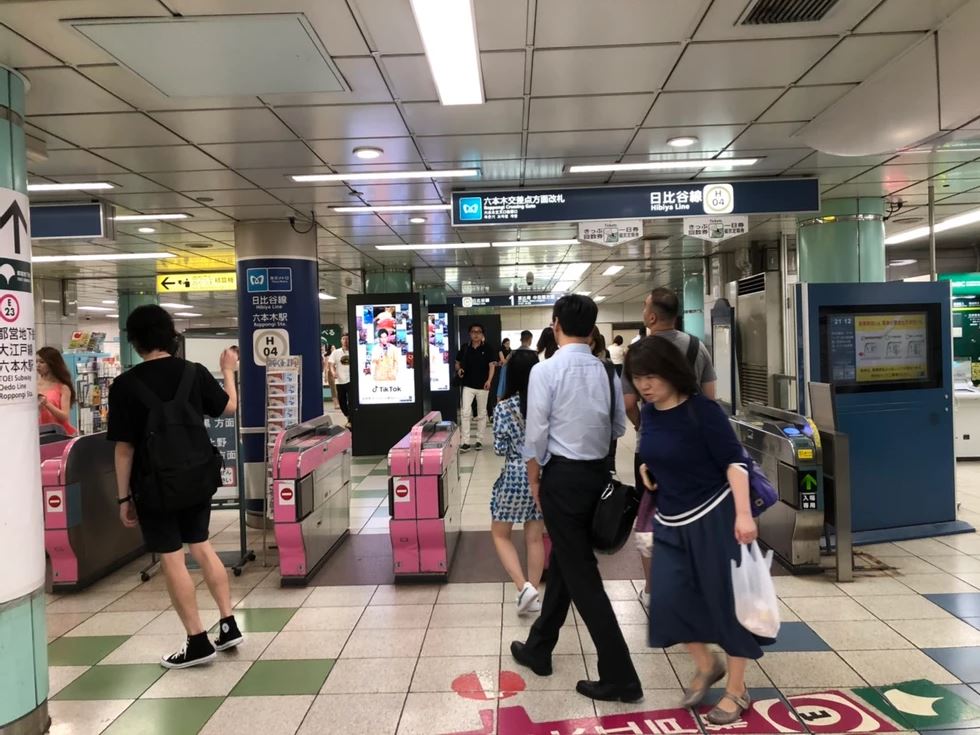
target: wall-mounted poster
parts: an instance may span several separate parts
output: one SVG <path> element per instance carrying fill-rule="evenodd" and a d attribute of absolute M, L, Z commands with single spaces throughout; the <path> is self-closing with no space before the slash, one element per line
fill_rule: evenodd
<path fill-rule="evenodd" d="M 428 329 L 430 372 L 430 389 L 434 392 L 447 391 L 451 388 L 450 379 L 450 341 L 448 325 L 448 314 L 444 312 L 430 312 L 428 314 Z"/>
<path fill-rule="evenodd" d="M 415 399 L 415 386 L 413 342 L 413 313 L 411 304 L 398 304 L 376 305 L 356 305 L 357 349 L 357 367 L 360 372 L 360 378 L 358 383 L 359 403 L 363 405 L 397 403 L 413 403 Z"/>

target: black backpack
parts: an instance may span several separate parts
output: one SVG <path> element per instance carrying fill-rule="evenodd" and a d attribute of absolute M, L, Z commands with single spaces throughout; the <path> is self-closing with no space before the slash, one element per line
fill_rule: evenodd
<path fill-rule="evenodd" d="M 140 380 L 134 379 L 132 383 L 138 397 L 148 410 L 149 414 L 139 455 L 138 474 L 133 478 L 132 487 L 138 507 L 157 512 L 174 512 L 208 502 L 220 486 L 223 461 L 219 452 L 212 444 L 205 428 L 203 415 L 191 405 L 189 398 L 196 378 L 196 368 L 193 363 L 185 362 L 183 374 L 174 398 L 170 401 L 164 402 Z"/>

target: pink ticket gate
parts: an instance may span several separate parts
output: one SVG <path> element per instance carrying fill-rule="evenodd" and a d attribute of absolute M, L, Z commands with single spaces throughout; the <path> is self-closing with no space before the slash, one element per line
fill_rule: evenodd
<path fill-rule="evenodd" d="M 139 528 L 129 529 L 120 524 L 114 463 L 114 444 L 101 433 L 72 438 L 41 432 L 41 446 L 42 500 L 44 508 L 45 548 L 51 564 L 53 590 L 58 592 L 82 589 L 144 553 L 144 544 Z"/>
<path fill-rule="evenodd" d="M 351 433 L 339 426 L 334 426 L 328 416 L 321 416 L 288 429 L 277 437 L 270 460 L 272 467 L 273 509 L 275 535 L 280 557 L 281 581 L 283 586 L 305 586 L 348 535 L 350 522 Z"/>
<path fill-rule="evenodd" d="M 441 421 L 441 413 L 433 411 L 426 416 L 389 452 L 389 509 L 391 517 L 389 528 L 392 550 L 395 581 L 430 579 L 447 580 L 452 559 L 459 538 L 462 512 L 462 498 L 458 458 L 460 435 L 456 423 Z"/>

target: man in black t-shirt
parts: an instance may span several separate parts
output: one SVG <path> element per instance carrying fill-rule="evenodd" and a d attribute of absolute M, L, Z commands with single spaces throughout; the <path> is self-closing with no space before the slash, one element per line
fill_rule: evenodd
<path fill-rule="evenodd" d="M 487 426 L 487 409 L 489 393 L 496 365 L 496 353 L 485 343 L 485 331 L 482 325 L 474 323 L 469 329 L 470 342 L 462 347 L 457 355 L 455 367 L 456 373 L 462 384 L 461 411 L 462 451 L 467 451 L 471 448 L 470 435 L 472 420 L 472 404 L 476 399 L 477 409 L 477 430 L 474 445 L 478 451 L 482 448 Z"/>
<path fill-rule="evenodd" d="M 159 555 L 171 600 L 186 630 L 188 640 L 180 650 L 161 659 L 161 665 L 167 668 L 185 668 L 213 660 L 216 651 L 235 647 L 244 641 L 232 613 L 227 571 L 209 541 L 210 501 L 174 512 L 153 511 L 141 505 L 140 496 L 134 497 L 132 478 L 141 476 L 140 471 L 146 460 L 141 456 L 150 410 L 140 395 L 144 387 L 164 402 L 174 400 L 187 362 L 172 356 L 177 338 L 172 317 L 158 305 L 146 305 L 133 310 L 126 322 L 127 337 L 143 361 L 115 379 L 110 389 L 107 439 L 115 442 L 115 464 L 121 521 L 125 527 L 140 526 L 148 550 Z M 238 360 L 237 348 L 228 348 L 222 354 L 220 360 L 224 381 L 224 390 L 204 366 L 195 364 L 195 375 L 188 401 L 199 415 L 217 416 L 234 413 L 237 406 L 237 393 L 234 374 Z M 190 552 L 199 565 L 221 615 L 218 638 L 212 643 L 201 620 L 197 603 L 195 585 L 187 570 L 183 548 L 188 543 Z"/>

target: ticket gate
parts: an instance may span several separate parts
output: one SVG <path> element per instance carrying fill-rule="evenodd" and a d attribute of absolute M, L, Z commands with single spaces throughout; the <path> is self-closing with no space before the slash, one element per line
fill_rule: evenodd
<path fill-rule="evenodd" d="M 441 413 L 434 410 L 413 426 L 409 433 L 389 451 L 389 509 L 391 518 L 389 526 L 395 581 L 434 579 L 446 581 L 461 530 L 462 498 L 458 457 L 460 434 L 456 423 L 441 420 Z"/>
<path fill-rule="evenodd" d="M 817 573 L 821 571 L 820 556 L 820 543 L 824 528 L 824 490 L 821 449 L 819 435 L 807 417 L 759 404 L 749 403 L 730 422 L 739 439 L 779 493 L 779 501 L 757 518 L 760 539 L 792 573 L 798 574 Z"/>
<path fill-rule="evenodd" d="M 324 415 L 288 429 L 277 437 L 270 459 L 272 471 L 274 531 L 280 558 L 281 581 L 283 586 L 305 586 L 348 535 L 351 485 L 351 433 L 340 426 L 334 426 L 328 416 Z"/>
<path fill-rule="evenodd" d="M 120 522 L 114 458 L 114 444 L 106 439 L 104 432 L 69 439 L 55 432 L 42 433 L 41 444 L 45 539 L 45 548 L 51 564 L 54 592 L 82 589 L 144 553 L 144 544 L 140 530 L 126 528 Z"/>

